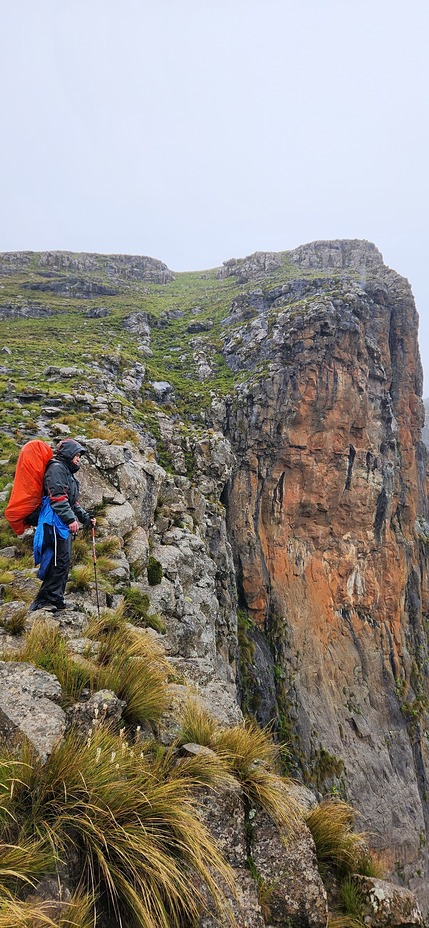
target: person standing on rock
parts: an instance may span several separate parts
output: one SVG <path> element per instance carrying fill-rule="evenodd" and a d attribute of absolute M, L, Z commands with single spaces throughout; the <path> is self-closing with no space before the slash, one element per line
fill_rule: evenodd
<path fill-rule="evenodd" d="M 29 610 L 33 612 L 43 608 L 55 611 L 66 609 L 68 604 L 64 600 L 64 594 L 70 568 L 72 536 L 79 532 L 79 521 L 85 526 L 90 524 L 95 525 L 96 521 L 89 513 L 78 505 L 79 483 L 74 475 L 79 470 L 81 455 L 86 453 L 85 448 L 75 439 L 67 439 L 60 442 L 54 456 L 47 465 L 43 485 L 44 495 L 34 538 L 34 551 L 35 563 L 40 565 L 38 576 L 43 581 L 40 589 Z"/>

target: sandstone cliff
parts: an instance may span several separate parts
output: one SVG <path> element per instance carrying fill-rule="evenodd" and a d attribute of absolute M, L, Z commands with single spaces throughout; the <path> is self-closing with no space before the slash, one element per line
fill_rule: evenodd
<path fill-rule="evenodd" d="M 258 253 L 199 275 L 176 275 L 154 259 L 57 253 L 4 255 L 0 259 L 3 293 L 0 310 L 2 356 L 4 497 L 16 447 L 29 437 L 78 434 L 90 441 L 90 462 L 83 474 L 84 501 L 103 508 L 109 532 L 121 538 L 121 556 L 112 569 L 106 596 L 113 603 L 131 583 L 150 598 L 151 610 L 165 621 L 164 643 L 174 667 L 191 679 L 225 724 L 239 717 L 238 703 L 290 741 L 292 773 L 318 792 L 341 794 L 356 805 L 390 876 L 414 889 L 428 908 L 427 659 L 426 456 L 420 440 L 423 421 L 416 311 L 408 282 L 386 267 L 373 244 L 353 242 L 317 242 L 283 254 Z M 162 581 L 152 586 L 146 574 L 150 556 L 162 567 Z M 14 578 L 21 591 L 35 585 L 30 575 Z"/>

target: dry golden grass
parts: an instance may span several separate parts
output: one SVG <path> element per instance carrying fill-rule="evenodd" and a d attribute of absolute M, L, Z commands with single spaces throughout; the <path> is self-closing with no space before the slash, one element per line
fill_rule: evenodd
<path fill-rule="evenodd" d="M 348 803 L 334 799 L 327 799 L 309 812 L 305 819 L 314 839 L 318 861 L 322 864 L 329 864 L 341 873 L 345 874 L 357 872 L 359 862 L 362 858 L 365 850 L 365 834 L 353 831 L 357 815 L 356 811 Z"/>
<path fill-rule="evenodd" d="M 329 916 L 328 923 L 328 928 L 365 928 L 365 923 L 360 919 L 350 915 L 344 914 L 334 914 Z"/>
<path fill-rule="evenodd" d="M 15 888 L 17 884 L 26 884 L 34 887 L 38 879 L 55 866 L 55 861 L 51 846 L 42 840 L 31 840 L 24 837 L 17 843 L 4 843 L 0 841 L 0 893 L 5 896 Z"/>
<path fill-rule="evenodd" d="M 90 671 L 85 669 L 76 662 L 68 649 L 67 642 L 57 627 L 48 621 L 38 618 L 34 623 L 28 635 L 22 648 L 18 652 L 13 652 L 3 655 L 3 659 L 27 661 L 55 675 L 61 684 L 64 703 L 70 704 L 76 701 L 85 687 L 90 686 L 95 681 Z"/>
<path fill-rule="evenodd" d="M 28 611 L 26 606 L 15 609 L 11 612 L 7 619 L 0 619 L 0 625 L 11 635 L 21 635 L 25 631 L 28 618 Z"/>
<path fill-rule="evenodd" d="M 89 564 L 78 564 L 71 569 L 68 584 L 68 589 L 72 592 L 85 592 L 89 590 L 94 574 L 93 566 Z"/>
<path fill-rule="evenodd" d="M 100 726 L 89 741 L 84 742 L 74 734 L 69 734 L 43 765 L 25 748 L 21 761 L 2 760 L 0 780 L 3 784 L 3 831 L 12 833 L 25 822 L 26 829 L 48 841 L 61 859 L 71 852 L 79 852 L 81 879 L 79 890 L 87 890 L 99 912 L 107 900 L 117 924 L 126 928 L 182 928 L 183 924 L 196 919 L 204 903 L 197 883 L 202 881 L 211 898 L 211 904 L 222 910 L 223 925 L 230 922 L 220 885 L 233 885 L 232 875 L 209 834 L 197 816 L 192 795 L 195 782 L 170 765 L 166 767 L 164 755 L 142 753 Z"/>
<path fill-rule="evenodd" d="M 52 902 L 23 901 L 10 898 L 4 900 L 0 907 L 0 928 L 94 928 L 93 907 L 88 897 L 76 896 L 67 904 L 62 907 L 61 914 L 58 914 L 58 903 Z"/>
<path fill-rule="evenodd" d="M 181 718 L 181 729 L 179 734 L 179 738 L 182 744 L 190 743 L 194 743 L 213 748 L 215 745 L 215 736 L 218 729 L 217 723 L 197 699 L 190 699 L 183 710 Z"/>
<path fill-rule="evenodd" d="M 98 657 L 99 666 L 97 677 L 97 687 L 113 690 L 118 697 L 127 703 L 123 718 L 130 723 L 139 723 L 145 721 L 156 721 L 168 707 L 167 679 L 171 671 L 163 650 L 149 635 L 138 632 L 128 625 L 123 617 L 123 606 L 109 614 L 107 610 L 102 612 L 99 619 L 93 619 L 87 630 L 87 636 L 100 642 Z"/>
<path fill-rule="evenodd" d="M 288 829 L 300 818 L 299 807 L 288 790 L 288 780 L 280 775 L 280 760 L 282 745 L 274 743 L 270 730 L 260 728 L 255 722 L 248 720 L 229 728 L 221 728 L 218 724 L 202 706 L 198 700 L 194 699 L 189 701 L 183 712 L 181 729 L 179 739 L 181 743 L 194 742 L 210 748 L 217 754 L 219 763 L 219 776 L 221 780 L 221 769 L 225 780 L 228 775 L 239 781 L 249 802 L 261 805 L 270 816 L 280 827 Z"/>
<path fill-rule="evenodd" d="M 109 663 L 99 669 L 98 678 L 98 688 L 112 689 L 118 697 L 126 702 L 124 713 L 125 720 L 130 723 L 140 723 L 144 721 L 156 721 L 166 711 L 168 704 L 168 696 L 165 671 L 157 654 L 153 655 L 153 648 L 145 647 L 143 641 L 137 639 L 132 642 L 117 640 L 114 648 L 110 652 Z"/>

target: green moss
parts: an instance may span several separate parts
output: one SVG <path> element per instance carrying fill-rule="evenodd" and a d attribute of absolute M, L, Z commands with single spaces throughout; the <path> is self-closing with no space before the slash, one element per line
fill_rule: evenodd
<path fill-rule="evenodd" d="M 255 718 L 260 702 L 260 698 L 255 689 L 255 681 L 254 674 L 252 670 L 256 651 L 252 635 L 253 624 L 246 610 L 238 609 L 237 615 L 238 648 L 239 674 L 241 697 L 241 707 L 244 714 Z"/>
<path fill-rule="evenodd" d="M 163 620 L 156 614 L 149 614 L 150 602 L 149 596 L 135 587 L 130 587 L 124 591 L 124 600 L 125 604 L 124 613 L 124 617 L 131 623 L 137 626 L 146 627 L 150 627 L 164 635 L 166 629 Z"/>
<path fill-rule="evenodd" d="M 277 738 L 288 747 L 282 756 L 283 767 L 285 772 L 294 776 L 298 775 L 306 779 L 308 775 L 307 760 L 294 721 L 296 713 L 293 703 L 293 687 L 288 671 L 288 654 L 290 650 L 287 625 L 285 620 L 273 612 L 269 617 L 267 625 L 267 638 L 274 662 L 274 679 L 276 688 L 277 710 Z"/>
<path fill-rule="evenodd" d="M 343 760 L 332 755 L 329 751 L 321 746 L 315 753 L 310 764 L 307 776 L 307 782 L 311 785 L 316 786 L 321 793 L 325 790 L 327 783 L 331 780 L 341 780 L 343 778 L 345 769 Z"/>
<path fill-rule="evenodd" d="M 147 568 L 147 573 L 149 585 L 152 586 L 158 585 L 161 581 L 163 576 L 163 572 L 161 563 L 154 557 L 150 555 Z"/>

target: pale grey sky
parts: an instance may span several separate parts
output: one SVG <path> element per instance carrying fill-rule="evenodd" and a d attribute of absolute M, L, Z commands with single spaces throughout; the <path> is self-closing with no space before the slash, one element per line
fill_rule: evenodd
<path fill-rule="evenodd" d="M 198 270 L 259 250 L 284 250 L 320 238 L 365 238 L 375 242 L 388 264 L 410 279 L 420 315 L 420 343 L 429 394 L 429 282 L 427 273 L 429 186 L 428 76 L 429 6 L 427 0 L 239 0 L 13 0 L 0 0 L 2 34 L 0 167 L 2 182 L 1 251 L 58 249 L 150 255 L 165 261 L 173 270 Z"/>

